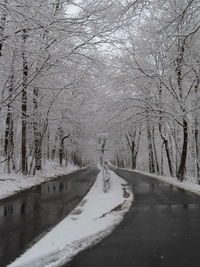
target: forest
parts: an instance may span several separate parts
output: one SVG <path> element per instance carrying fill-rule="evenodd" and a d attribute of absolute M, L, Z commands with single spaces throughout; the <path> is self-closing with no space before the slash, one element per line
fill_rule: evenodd
<path fill-rule="evenodd" d="M 0 130 L 0 169 L 6 173 L 20 173 L 26 175 L 38 173 L 48 161 L 56 161 L 62 166 L 72 162 L 80 167 L 98 159 L 96 139 L 99 132 L 109 131 L 109 149 L 107 156 L 114 166 L 145 170 L 151 173 L 176 177 L 181 181 L 186 177 L 193 177 L 200 183 L 200 21 L 200 5 L 199 0 L 35 0 L 0 0 Z"/>

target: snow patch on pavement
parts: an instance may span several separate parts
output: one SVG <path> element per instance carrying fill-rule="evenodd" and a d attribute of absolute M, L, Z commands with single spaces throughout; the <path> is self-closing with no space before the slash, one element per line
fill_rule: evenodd
<path fill-rule="evenodd" d="M 21 174 L 16 174 L 14 173 L 8 174 L 2 169 L 0 169 L 0 199 L 2 199 L 12 195 L 18 192 L 32 187 L 39 184 L 46 182 L 55 178 L 56 176 L 65 175 L 79 169 L 78 167 L 73 165 L 74 164 L 69 164 L 65 167 L 60 167 L 58 163 L 51 161 L 46 161 L 44 165 L 44 166 L 43 170 L 39 172 L 35 175 L 30 175 L 24 176 Z"/>
<path fill-rule="evenodd" d="M 111 172 L 110 184 L 110 188 L 107 193 L 103 193 L 102 173 L 100 172 L 94 184 L 88 193 L 75 209 L 50 232 L 31 248 L 27 251 L 13 263 L 8 266 L 11 267 L 27 267 L 31 266 L 38 267 L 55 267 L 60 266 L 67 262 L 80 251 L 88 247 L 97 243 L 110 234 L 121 221 L 126 213 L 131 207 L 133 199 L 133 194 L 131 189 L 128 185 L 126 181 L 118 176 L 113 172 Z"/>

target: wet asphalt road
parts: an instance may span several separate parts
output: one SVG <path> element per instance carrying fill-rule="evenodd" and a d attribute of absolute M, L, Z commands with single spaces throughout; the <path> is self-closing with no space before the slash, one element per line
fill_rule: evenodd
<path fill-rule="evenodd" d="M 77 205 L 87 192 L 94 181 L 98 172 L 97 168 L 88 168 L 83 170 L 64 176 L 33 188 L 4 200 L 0 200 L 0 267 L 4 267 L 18 256 L 29 246 L 38 240 L 39 237 L 60 221 Z"/>
<path fill-rule="evenodd" d="M 200 197 L 183 191 L 165 184 L 152 178 L 143 175 L 138 173 L 133 173 L 122 170 L 117 170 L 117 174 L 125 178 L 133 188 L 135 199 L 134 204 L 130 211 L 117 229 L 113 233 L 100 243 L 87 250 L 82 252 L 64 267 L 159 267 L 200 267 Z"/>

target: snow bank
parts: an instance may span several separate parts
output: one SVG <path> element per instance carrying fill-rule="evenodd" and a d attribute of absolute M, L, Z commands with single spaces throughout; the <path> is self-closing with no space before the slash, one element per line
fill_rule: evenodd
<path fill-rule="evenodd" d="M 5 170 L 0 170 L 0 199 L 2 199 L 11 195 L 15 194 L 15 193 L 32 187 L 33 186 L 40 184 L 47 181 L 51 180 L 57 176 L 62 175 L 64 175 L 72 172 L 78 169 L 79 168 L 71 164 L 68 164 L 67 167 L 60 167 L 58 163 L 51 161 L 47 161 L 44 166 L 43 170 L 35 175 L 30 175 L 24 176 L 21 174 L 7 174 L 3 171 Z"/>
<path fill-rule="evenodd" d="M 147 172 L 143 171 L 135 170 L 125 169 L 125 168 L 122 170 L 127 170 L 132 172 L 139 173 L 146 175 L 150 177 L 155 178 L 171 185 L 175 186 L 179 188 L 190 192 L 195 194 L 200 195 L 200 185 L 194 182 L 195 181 L 191 179 L 189 180 L 183 180 L 183 182 L 178 181 L 177 178 L 171 177 L 161 176 L 153 174 L 151 174 Z"/>
<path fill-rule="evenodd" d="M 131 206 L 133 199 L 133 195 L 132 191 L 127 184 L 128 183 L 113 172 L 111 172 L 111 187 L 107 193 L 103 193 L 102 174 L 99 174 L 94 184 L 88 193 L 75 209 L 62 221 L 57 226 L 30 249 L 27 251 L 13 263 L 8 266 L 11 267 L 27 267 L 31 266 L 38 267 L 51 267 L 60 266 L 68 261 L 80 251 L 98 242 L 111 233 L 114 228 L 120 223 L 124 216 Z"/>

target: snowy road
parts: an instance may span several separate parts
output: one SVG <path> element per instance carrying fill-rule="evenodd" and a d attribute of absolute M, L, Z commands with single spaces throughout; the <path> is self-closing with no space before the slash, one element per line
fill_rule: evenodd
<path fill-rule="evenodd" d="M 76 206 L 86 193 L 94 181 L 98 172 L 97 168 L 88 168 L 59 178 L 38 186 L 32 189 L 9 198 L 0 201 L 0 266 L 3 267 L 20 255 L 31 242 L 42 233 L 56 224 L 60 221 Z"/>
<path fill-rule="evenodd" d="M 133 206 L 128 214 L 117 229 L 108 237 L 99 244 L 81 253 L 72 261 L 65 265 L 65 267 L 162 267 L 195 267 L 199 266 L 199 247 L 200 233 L 199 229 L 200 223 L 200 197 L 165 184 L 153 178 L 148 177 L 142 174 L 137 174 L 119 169 L 116 173 L 127 180 L 132 186 L 135 197 Z"/>

